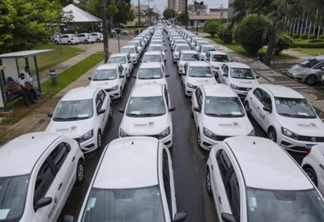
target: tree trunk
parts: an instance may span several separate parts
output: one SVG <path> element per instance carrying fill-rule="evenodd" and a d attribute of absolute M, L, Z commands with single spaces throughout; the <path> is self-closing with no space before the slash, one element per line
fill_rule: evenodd
<path fill-rule="evenodd" d="M 275 42 L 276 32 L 275 28 L 269 30 L 271 30 L 271 31 L 269 39 L 269 43 L 268 44 L 267 49 L 264 60 L 264 64 L 267 64 L 265 65 L 270 66 L 270 64 L 272 56 L 273 51 L 275 47 Z"/>

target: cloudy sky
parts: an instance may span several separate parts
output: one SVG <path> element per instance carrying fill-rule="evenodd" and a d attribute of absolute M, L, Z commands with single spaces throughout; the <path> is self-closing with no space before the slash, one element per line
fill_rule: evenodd
<path fill-rule="evenodd" d="M 223 7 L 227 8 L 228 2 L 228 0 L 204 0 L 204 3 L 210 8 L 216 8 L 220 6 L 222 3 Z M 160 11 L 162 13 L 164 9 L 167 5 L 167 0 L 150 0 L 150 6 L 156 6 Z M 140 4 L 144 4 L 147 5 L 148 0 L 140 0 Z M 136 5 L 138 5 L 138 0 L 131 0 L 132 3 Z M 188 4 L 191 4 L 192 2 L 192 0 L 188 0 Z M 201 0 L 197 0 L 199 1 Z"/>

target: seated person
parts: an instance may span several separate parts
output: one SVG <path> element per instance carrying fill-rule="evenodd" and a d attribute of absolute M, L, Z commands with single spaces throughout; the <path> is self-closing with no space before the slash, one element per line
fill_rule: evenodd
<path fill-rule="evenodd" d="M 34 104 L 36 103 L 31 92 L 22 88 L 21 87 L 12 77 L 8 77 L 5 85 L 5 89 L 11 92 L 12 93 L 16 94 L 23 97 L 24 103 L 26 107 L 30 107 L 29 106 L 28 99 L 30 102 L 30 103 Z"/>
<path fill-rule="evenodd" d="M 32 92 L 33 95 L 35 100 L 38 100 L 39 97 L 35 89 L 35 88 L 32 83 L 29 82 L 25 76 L 25 74 L 24 73 L 20 73 L 20 77 L 17 81 L 22 88 L 31 92 Z"/>
<path fill-rule="evenodd" d="M 32 84 L 34 84 L 34 82 L 30 75 L 30 69 L 27 65 L 25 68 L 25 69 L 20 71 L 21 74 L 22 72 L 25 76 L 25 79 Z"/>

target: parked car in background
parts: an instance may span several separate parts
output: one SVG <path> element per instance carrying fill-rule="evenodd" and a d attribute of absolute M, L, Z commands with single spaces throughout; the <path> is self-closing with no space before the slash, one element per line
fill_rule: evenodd
<path fill-rule="evenodd" d="M 61 37 L 58 35 L 55 36 L 54 42 L 56 45 L 60 44 L 60 40 L 61 42 L 61 44 L 66 44 L 70 45 L 75 44 L 79 44 L 80 42 L 79 38 L 74 34 L 62 34 Z"/>
<path fill-rule="evenodd" d="M 130 33 L 128 31 L 124 29 L 120 29 L 120 34 L 123 35 L 127 35 Z M 118 28 L 115 28 L 111 30 L 112 34 L 117 34 L 117 33 L 116 29 Z"/>
<path fill-rule="evenodd" d="M 92 34 L 90 33 L 80 33 L 76 36 L 78 36 L 80 43 L 84 43 L 86 44 L 90 43 L 94 43 L 96 40 Z"/>
<path fill-rule="evenodd" d="M 95 38 L 96 42 L 102 42 L 103 40 L 103 34 L 99 32 L 94 32 L 92 33 L 91 33 L 94 38 Z"/>

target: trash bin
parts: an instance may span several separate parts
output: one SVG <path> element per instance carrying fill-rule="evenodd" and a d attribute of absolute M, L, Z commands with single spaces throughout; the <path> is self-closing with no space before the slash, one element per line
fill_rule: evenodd
<path fill-rule="evenodd" d="M 49 70 L 50 74 L 50 76 L 52 84 L 54 84 L 54 86 L 57 82 L 56 71 L 54 70 Z"/>

